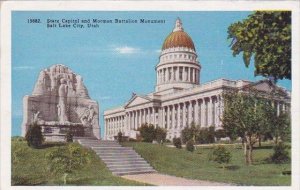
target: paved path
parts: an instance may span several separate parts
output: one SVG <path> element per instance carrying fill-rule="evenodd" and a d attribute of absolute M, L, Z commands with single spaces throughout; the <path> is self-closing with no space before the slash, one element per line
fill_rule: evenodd
<path fill-rule="evenodd" d="M 221 183 L 208 181 L 198 180 L 185 179 L 185 178 L 178 177 L 167 175 L 155 173 L 151 173 L 147 174 L 127 175 L 122 176 L 122 177 L 127 179 L 150 184 L 160 186 L 227 186 L 231 184 L 229 184 Z"/>

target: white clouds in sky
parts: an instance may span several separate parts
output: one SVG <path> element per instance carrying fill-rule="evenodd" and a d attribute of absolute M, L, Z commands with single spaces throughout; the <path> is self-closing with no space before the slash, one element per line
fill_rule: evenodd
<path fill-rule="evenodd" d="M 141 51 L 140 48 L 131 47 L 127 46 L 122 46 L 120 47 L 116 47 L 115 46 L 114 51 L 120 54 L 135 54 L 140 52 Z"/>
<path fill-rule="evenodd" d="M 13 70 L 32 70 L 35 68 L 32 66 L 17 66 L 13 67 Z"/>

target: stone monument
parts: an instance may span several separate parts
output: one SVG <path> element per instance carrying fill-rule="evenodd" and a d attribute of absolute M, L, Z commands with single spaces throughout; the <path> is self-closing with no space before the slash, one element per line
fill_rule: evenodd
<path fill-rule="evenodd" d="M 42 131 L 46 141 L 63 141 L 66 133 L 68 130 L 72 130 L 74 136 L 95 137 L 100 139 L 99 114 L 99 108 L 98 103 L 90 98 L 81 76 L 75 73 L 65 66 L 60 64 L 56 64 L 40 72 L 39 76 L 34 88 L 32 95 L 26 95 L 23 99 L 23 112 L 22 135 L 24 137 L 30 124 L 36 123 L 42 127 Z"/>

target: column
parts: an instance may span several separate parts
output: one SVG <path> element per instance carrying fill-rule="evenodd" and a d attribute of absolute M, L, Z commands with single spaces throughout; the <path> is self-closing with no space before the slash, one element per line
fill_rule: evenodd
<path fill-rule="evenodd" d="M 280 102 L 277 102 L 277 116 L 281 115 L 280 114 Z"/>
<path fill-rule="evenodd" d="M 177 129 L 181 128 L 180 127 L 180 104 L 177 104 Z"/>
<path fill-rule="evenodd" d="M 167 115 L 166 120 L 167 127 L 165 128 L 169 129 L 170 124 L 169 120 L 170 114 L 169 106 L 166 106 L 166 117 Z"/>
<path fill-rule="evenodd" d="M 189 105 L 188 109 L 189 107 L 188 112 L 188 127 L 190 127 L 190 125 L 192 122 L 192 107 L 193 109 L 192 105 L 192 101 L 189 101 Z"/>
<path fill-rule="evenodd" d="M 194 82 L 194 68 L 191 68 L 191 74 L 190 72 L 191 76 L 191 82 L 195 83 Z"/>
<path fill-rule="evenodd" d="M 196 100 L 194 108 L 194 121 L 196 126 L 199 125 L 199 118 L 198 120 L 199 116 L 199 100 Z"/>
<path fill-rule="evenodd" d="M 165 109 L 166 108 L 162 107 L 162 128 L 165 128 Z"/>
<path fill-rule="evenodd" d="M 171 122 L 172 120 L 171 124 L 171 128 L 175 128 L 175 124 L 176 126 L 175 121 L 175 105 L 172 105 L 172 117 Z"/>
<path fill-rule="evenodd" d="M 186 121 L 187 123 L 186 118 L 186 104 L 184 101 L 183 106 L 183 111 L 182 115 L 183 119 L 183 128 L 187 127 L 186 126 Z"/>
<path fill-rule="evenodd" d="M 153 107 L 153 119 L 155 129 L 156 127 L 156 121 L 157 123 L 156 118 L 156 109 L 157 108 Z"/>

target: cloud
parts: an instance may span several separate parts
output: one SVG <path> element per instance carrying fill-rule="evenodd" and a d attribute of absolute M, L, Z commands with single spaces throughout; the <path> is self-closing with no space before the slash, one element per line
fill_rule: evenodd
<path fill-rule="evenodd" d="M 35 68 L 32 66 L 17 66 L 12 68 L 14 69 L 12 70 L 32 70 Z"/>
<path fill-rule="evenodd" d="M 120 54 L 135 54 L 140 52 L 140 49 L 138 48 L 131 47 L 127 46 L 123 46 L 121 47 L 116 47 L 115 46 L 114 51 Z"/>
<path fill-rule="evenodd" d="M 103 96 L 98 98 L 101 100 L 110 100 L 112 98 L 109 96 Z"/>

